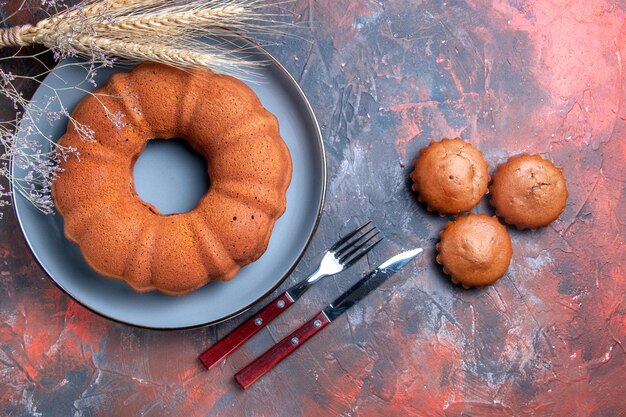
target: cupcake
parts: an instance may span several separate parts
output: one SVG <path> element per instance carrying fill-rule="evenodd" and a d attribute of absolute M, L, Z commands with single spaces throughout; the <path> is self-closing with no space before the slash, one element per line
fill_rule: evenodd
<path fill-rule="evenodd" d="M 511 240 L 504 225 L 499 222 L 497 218 L 482 214 L 478 215 L 470 213 L 469 215 L 459 217 L 454 221 L 448 222 L 445 229 L 440 232 L 440 242 L 435 245 L 438 252 L 436 261 L 443 266 L 444 273 L 450 275 L 453 283 L 460 284 L 465 288 L 480 287 L 494 283 L 504 275 L 509 265 L 512 255 L 512 249 Z"/>
<path fill-rule="evenodd" d="M 514 225 L 519 229 L 534 229 L 545 226 L 555 220 L 564 211 L 568 194 L 562 168 L 557 167 L 551 162 L 537 155 L 522 154 L 509 158 L 506 163 L 499 165 L 493 176 L 493 181 L 489 190 L 491 196 L 490 203 L 495 209 L 496 215 L 500 217 L 508 224 Z"/>
<path fill-rule="evenodd" d="M 429 146 L 420 150 L 419 157 L 413 161 L 414 169 L 410 175 L 413 181 L 412 190 L 418 193 L 418 200 L 425 203 L 428 211 L 438 211 L 442 216 L 448 214 L 458 214 L 469 210 L 480 202 L 481 197 L 487 192 L 489 179 L 488 166 L 481 152 L 469 143 L 463 141 L 459 138 L 451 139 L 445 138 L 438 142 L 432 141 Z"/>

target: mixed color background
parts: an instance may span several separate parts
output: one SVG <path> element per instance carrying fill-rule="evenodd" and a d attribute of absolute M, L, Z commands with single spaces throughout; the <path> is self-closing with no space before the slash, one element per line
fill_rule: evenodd
<path fill-rule="evenodd" d="M 626 416 L 626 87 L 623 61 L 626 57 L 626 2 L 605 0 L 419 0 L 298 0 L 284 5 L 295 20 L 294 37 L 269 39 L 280 43 L 269 48 L 296 78 L 310 100 L 322 126 L 328 157 L 328 195 L 320 227 L 301 265 L 277 292 L 309 273 L 323 250 L 358 221 L 371 218 L 388 238 L 365 261 L 339 277 L 328 279 L 216 369 L 206 372 L 197 360 L 198 354 L 251 315 L 252 311 L 215 327 L 176 332 L 142 330 L 105 320 L 72 301 L 45 276 L 26 246 L 11 208 L 5 208 L 0 228 L 0 416 L 390 416 Z M 510 229 L 515 251 L 507 275 L 493 286 L 469 291 L 453 286 L 434 261 L 434 244 L 447 219 L 428 213 L 410 190 L 409 171 L 419 149 L 444 136 L 461 136 L 481 149 L 492 168 L 519 152 L 539 153 L 564 168 L 570 195 L 566 209 L 558 220 L 542 230 L 520 232 Z M 232 375 L 341 292 L 371 267 L 403 248 L 423 246 L 426 254 L 397 278 L 337 320 L 245 393 L 235 383 Z M 41 70 L 31 62 L 16 61 L 3 64 L 15 73 L 34 74 Z M 9 24 L 33 23 L 38 15 L 24 10 L 10 19 Z M 3 15 L 8 15 L 23 1 L 11 0 L 0 6 Z M 27 96 L 33 94 L 36 84 L 23 81 L 19 89 Z M 3 104 L 0 117 L 12 119 L 14 109 Z M 484 203 L 474 211 L 493 213 Z"/>

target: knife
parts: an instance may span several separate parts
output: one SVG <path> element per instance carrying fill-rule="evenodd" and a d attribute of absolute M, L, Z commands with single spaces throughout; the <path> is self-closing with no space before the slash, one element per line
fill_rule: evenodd
<path fill-rule="evenodd" d="M 355 284 L 306 323 L 286 337 L 256 359 L 235 375 L 236 381 L 243 389 L 247 388 L 302 345 L 314 335 L 352 306 L 364 298 L 407 264 L 423 251 L 420 247 L 412 250 L 406 251 L 394 256 L 383 263 Z"/>

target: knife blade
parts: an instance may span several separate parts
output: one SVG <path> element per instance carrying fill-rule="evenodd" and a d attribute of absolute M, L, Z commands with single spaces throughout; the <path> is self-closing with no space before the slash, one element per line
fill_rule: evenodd
<path fill-rule="evenodd" d="M 402 268 L 423 251 L 421 247 L 413 250 L 406 251 L 394 256 L 386 261 L 360 280 L 326 307 L 323 311 L 331 322 L 344 312 L 369 294 Z"/>
<path fill-rule="evenodd" d="M 235 379 L 242 388 L 246 389 L 293 352 L 323 328 L 352 306 L 360 301 L 386 281 L 422 252 L 421 248 L 406 251 L 394 256 L 383 263 L 356 283 L 306 323 L 286 337 L 256 359 L 235 375 Z"/>

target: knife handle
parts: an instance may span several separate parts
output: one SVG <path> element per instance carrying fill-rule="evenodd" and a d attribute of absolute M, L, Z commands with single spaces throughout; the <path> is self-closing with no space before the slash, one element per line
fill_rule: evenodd
<path fill-rule="evenodd" d="M 328 317 L 321 311 L 309 321 L 293 332 L 249 364 L 234 376 L 237 382 L 243 389 L 246 389 L 275 366 L 297 349 L 318 332 L 331 322 Z"/>
<path fill-rule="evenodd" d="M 260 329 L 264 327 L 272 321 L 294 303 L 294 301 L 287 292 L 284 292 L 261 310 L 239 326 L 200 355 L 199 359 L 208 370 L 212 368 L 257 333 Z"/>

